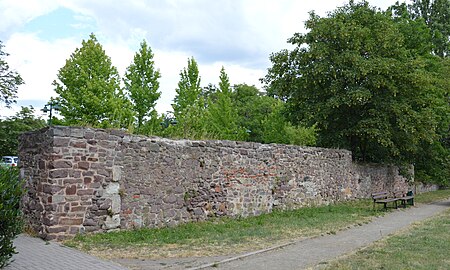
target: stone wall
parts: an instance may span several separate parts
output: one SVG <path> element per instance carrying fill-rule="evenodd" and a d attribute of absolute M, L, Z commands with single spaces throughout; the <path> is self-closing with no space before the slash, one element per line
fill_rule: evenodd
<path fill-rule="evenodd" d="M 217 216 L 250 216 L 270 212 L 275 208 L 286 209 L 364 197 L 377 190 L 408 189 L 407 180 L 398 175 L 398 170 L 392 167 L 353 164 L 350 151 L 342 150 L 228 141 L 198 141 L 176 140 L 130 135 L 122 131 L 71 127 L 53 127 L 22 135 L 20 145 L 21 173 L 27 184 L 28 192 L 24 199 L 23 208 L 30 224 L 44 239 L 63 239 L 77 233 L 148 227 L 173 226 L 182 223 L 201 220 Z"/>

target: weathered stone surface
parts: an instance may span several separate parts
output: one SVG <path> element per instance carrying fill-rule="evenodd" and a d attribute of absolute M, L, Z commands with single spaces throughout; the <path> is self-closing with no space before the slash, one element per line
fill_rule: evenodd
<path fill-rule="evenodd" d="M 49 177 L 52 178 L 64 178 L 68 176 L 68 170 L 66 169 L 57 169 L 49 171 Z"/>
<path fill-rule="evenodd" d="M 172 226 L 191 221 L 205 220 L 211 217 L 224 216 L 251 216 L 270 212 L 274 209 L 287 209 L 365 197 L 375 190 L 408 189 L 408 183 L 393 166 L 359 165 L 352 163 L 351 152 L 344 150 L 226 141 L 197 141 L 177 140 L 129 135 L 122 131 L 72 127 L 50 127 L 38 131 L 26 133 L 22 136 L 19 154 L 22 164 L 21 177 L 26 180 L 27 195 L 24 199 L 23 210 L 29 224 L 48 239 L 61 239 L 65 236 L 79 232 L 93 232 L 105 230 L 128 229 L 145 226 L 150 227 Z"/>
<path fill-rule="evenodd" d="M 76 185 L 70 185 L 72 186 L 67 186 L 66 189 L 65 193 L 67 194 L 65 195 L 72 195 L 76 194 L 77 190 Z"/>
<path fill-rule="evenodd" d="M 106 219 L 104 225 L 104 229 L 108 230 L 109 229 L 114 229 L 119 227 L 120 225 L 120 218 L 119 214 L 115 214 L 117 215 L 110 216 L 106 216 Z"/>
<path fill-rule="evenodd" d="M 83 218 L 60 218 L 59 223 L 61 225 L 81 225 L 83 222 Z"/>
<path fill-rule="evenodd" d="M 53 161 L 48 164 L 50 164 L 49 167 L 51 169 L 57 169 L 72 168 L 72 162 L 69 160 L 56 160 L 58 161 Z"/>
<path fill-rule="evenodd" d="M 88 170 L 90 166 L 90 163 L 86 161 L 80 161 L 76 164 L 78 164 L 78 168 L 84 170 Z"/>
<path fill-rule="evenodd" d="M 121 167 L 119 166 L 113 166 L 112 169 L 112 173 L 113 181 L 120 181 L 122 176 L 121 173 L 122 175 L 121 171 Z"/>

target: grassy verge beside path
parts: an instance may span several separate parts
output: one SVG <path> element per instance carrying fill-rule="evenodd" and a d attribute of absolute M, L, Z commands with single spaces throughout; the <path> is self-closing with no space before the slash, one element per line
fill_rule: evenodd
<path fill-rule="evenodd" d="M 388 270 L 407 269 L 448 269 L 450 266 L 450 258 L 449 254 L 450 248 L 450 209 L 438 216 L 423 222 L 414 225 L 409 229 L 375 243 L 371 246 L 339 260 L 331 262 L 325 269 L 336 269 L 340 270 L 355 269 L 384 269 Z"/>
<path fill-rule="evenodd" d="M 93 255 L 108 259 L 113 258 L 153 258 L 199 256 L 208 256 L 233 254 L 265 248 L 302 238 L 327 234 L 333 234 L 340 230 L 356 225 L 360 225 L 368 222 L 375 216 L 383 215 L 386 211 L 382 210 L 374 210 L 370 200 L 359 200 L 326 206 L 312 207 L 289 211 L 277 211 L 259 216 L 239 219 L 223 218 L 204 222 L 184 224 L 174 228 L 152 229 L 142 229 L 90 235 L 80 235 L 64 244 L 80 249 Z M 417 195 L 416 202 L 422 202 L 434 201 L 450 197 L 450 190 Z"/>

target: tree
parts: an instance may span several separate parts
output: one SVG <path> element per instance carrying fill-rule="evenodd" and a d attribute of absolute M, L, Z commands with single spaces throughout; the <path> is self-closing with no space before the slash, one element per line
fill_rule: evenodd
<path fill-rule="evenodd" d="M 286 118 L 284 114 L 285 112 L 285 103 L 280 100 L 274 100 L 276 101 L 272 104 L 271 111 L 268 115 L 265 115 L 262 121 L 262 134 L 261 138 L 263 143 L 276 143 L 297 145 L 308 146 L 316 146 L 316 131 L 315 126 L 309 127 L 309 128 L 301 126 L 302 125 L 296 126 L 292 125 Z"/>
<path fill-rule="evenodd" d="M 219 78 L 220 79 L 218 91 L 215 94 L 216 101 L 211 100 L 213 99 L 208 100 L 207 116 L 208 128 L 208 132 L 212 134 L 218 139 L 235 140 L 241 140 L 245 139 L 246 134 L 244 129 L 238 126 L 238 116 L 237 111 L 232 101 L 232 91 L 228 76 L 226 73 L 224 68 L 222 67 Z"/>
<path fill-rule="evenodd" d="M 433 50 L 435 54 L 441 57 L 448 57 L 450 52 L 450 0 L 413 0 L 413 4 L 409 5 L 410 13 L 412 18 L 422 18 L 431 31 L 432 37 L 432 41 L 434 46 Z"/>
<path fill-rule="evenodd" d="M 112 66 L 111 59 L 106 54 L 101 45 L 97 40 L 94 34 L 91 34 L 87 41 L 83 40 L 81 48 L 77 48 L 61 69 L 57 75 L 58 79 L 53 82 L 57 94 L 59 94 L 58 100 L 61 106 L 60 113 L 64 117 L 67 124 L 90 125 L 96 127 L 127 127 L 132 120 L 131 104 L 126 98 L 120 86 L 120 79 L 116 68 Z"/>
<path fill-rule="evenodd" d="M 24 82 L 20 75 L 15 71 L 10 69 L 5 57 L 9 55 L 2 50 L 4 46 L 0 40 L 0 103 L 4 103 L 8 108 L 14 102 L 17 97 L 17 92 L 18 86 L 24 84 Z"/>
<path fill-rule="evenodd" d="M 276 101 L 272 98 L 266 96 L 258 90 L 254 85 L 250 86 L 246 84 L 233 85 L 234 90 L 232 94 L 232 99 L 233 103 L 237 109 L 238 118 L 237 122 L 238 126 L 245 128 L 247 135 L 247 141 L 262 142 L 263 130 L 264 129 L 262 125 L 264 118 L 272 111 L 272 104 Z"/>
<path fill-rule="evenodd" d="M 440 118 L 436 108 L 448 111 L 445 106 L 443 89 L 436 87 L 436 77 L 432 69 L 437 60 L 427 50 L 413 50 L 407 46 L 413 43 L 404 33 L 406 25 L 397 23 L 395 18 L 370 6 L 367 2 L 355 3 L 351 0 L 348 5 L 339 8 L 322 18 L 312 13 L 305 25 L 309 31 L 306 35 L 297 33 L 288 41 L 296 47 L 292 51 L 284 50 L 271 56 L 272 66 L 264 80 L 268 85 L 268 92 L 287 101 L 292 123 L 306 122 L 310 125 L 317 124 L 318 132 L 318 142 L 321 146 L 345 148 L 352 150 L 356 159 L 367 161 L 394 162 L 413 162 L 422 142 L 432 143 L 438 139 L 436 131 Z M 418 23 L 412 23 L 411 27 L 418 29 Z M 417 44 L 422 48 L 430 47 L 426 44 Z M 416 42 L 429 42 L 420 40 Z"/>
<path fill-rule="evenodd" d="M 17 155 L 18 153 L 19 137 L 21 133 L 25 132 L 39 129 L 45 127 L 45 121 L 41 119 L 34 116 L 34 109 L 31 105 L 30 107 L 22 107 L 20 111 L 13 116 L 8 118 L 4 120 L 0 120 L 0 153 L 3 155 Z"/>
<path fill-rule="evenodd" d="M 130 97 L 137 120 L 137 128 L 138 132 L 142 132 L 143 121 L 147 118 L 157 117 L 155 109 L 156 102 L 159 98 L 161 94 L 158 90 L 159 88 L 159 84 L 158 79 L 161 77 L 159 69 L 155 69 L 153 58 L 154 56 L 151 49 L 144 40 L 141 44 L 141 49 L 134 55 L 134 61 L 127 69 L 124 80 L 125 87 Z"/>
<path fill-rule="evenodd" d="M 13 254 L 17 253 L 13 242 L 14 238 L 22 232 L 23 222 L 20 204 L 25 191 L 23 182 L 19 180 L 19 169 L 16 167 L 8 167 L 0 166 L 0 240 L 0 269 L 8 265 Z"/>
<path fill-rule="evenodd" d="M 198 65 L 194 58 L 189 58 L 187 69 L 185 67 L 180 73 L 180 79 L 174 100 L 174 104 L 172 104 L 174 116 L 177 124 L 173 128 L 173 135 L 191 139 L 200 138 L 204 135 L 204 123 L 203 119 L 205 108 L 205 102 L 202 96 L 202 91 L 200 84 L 201 79 L 199 75 Z"/>

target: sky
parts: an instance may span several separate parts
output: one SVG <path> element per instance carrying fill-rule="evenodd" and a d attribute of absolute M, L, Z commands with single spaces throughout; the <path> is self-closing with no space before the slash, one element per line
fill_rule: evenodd
<path fill-rule="evenodd" d="M 271 53 L 290 48 L 287 39 L 297 32 L 305 33 L 304 22 L 308 19 L 310 10 L 321 16 L 348 2 L 343 0 L 320 0 L 314 1 L 294 0 L 129 0 L 0 0 L 0 38 L 4 46 L 3 51 L 10 55 L 5 58 L 11 69 L 17 71 L 25 81 L 24 85 L 19 86 L 17 103 L 10 110 L 0 103 L 0 117 L 12 116 L 23 106 L 32 105 L 36 110 L 38 116 L 46 117 L 41 110 L 51 97 L 57 97 L 51 82 L 57 79 L 58 70 L 64 66 L 65 62 L 76 49 L 81 47 L 81 42 L 89 38 L 90 33 L 94 33 L 122 77 L 127 67 L 132 63 L 134 54 L 139 50 L 140 43 L 145 39 L 154 52 L 155 67 L 161 71 L 160 86 L 161 96 L 156 106 L 159 113 L 170 112 L 181 70 L 186 67 L 188 58 L 192 57 L 198 62 L 201 79 L 201 85 L 218 84 L 220 68 L 223 66 L 230 79 L 231 84 L 244 83 L 262 88 L 259 78 L 263 78 L 271 65 L 269 58 Z M 384 10 L 397 0 L 370 0 L 369 3 Z"/>

